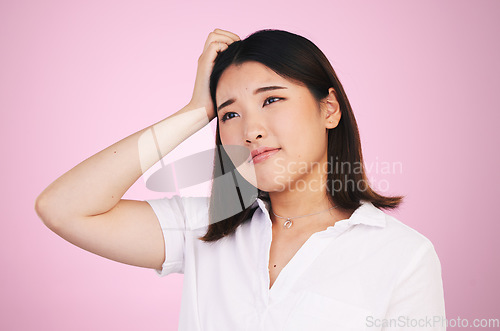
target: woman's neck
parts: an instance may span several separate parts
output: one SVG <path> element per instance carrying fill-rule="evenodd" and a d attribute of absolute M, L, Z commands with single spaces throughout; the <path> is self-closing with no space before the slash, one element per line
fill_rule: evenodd
<path fill-rule="evenodd" d="M 322 192 L 313 192 L 309 191 L 303 192 L 293 191 L 285 191 L 281 192 L 269 192 L 269 197 L 271 201 L 271 211 L 270 216 L 276 233 L 282 233 L 286 236 L 294 237 L 321 231 L 330 226 L 333 226 L 337 221 L 350 218 L 354 210 L 343 209 L 331 203 L 326 191 Z M 275 216 L 274 214 L 286 218 L 290 218 L 293 223 L 292 228 L 286 228 L 283 226 L 286 220 Z M 310 214 L 315 214 L 310 216 L 299 217 Z"/>
<path fill-rule="evenodd" d="M 329 200 L 326 192 L 321 192 L 307 191 L 303 192 L 295 191 L 285 191 L 281 192 L 269 192 L 269 196 L 273 212 L 280 216 L 293 218 L 296 217 L 310 214 L 325 210 L 334 206 Z"/>

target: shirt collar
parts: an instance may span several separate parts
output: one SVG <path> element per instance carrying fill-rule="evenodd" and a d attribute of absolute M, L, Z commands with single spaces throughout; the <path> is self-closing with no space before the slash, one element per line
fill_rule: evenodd
<path fill-rule="evenodd" d="M 361 205 L 353 213 L 349 219 L 345 220 L 351 225 L 362 224 L 372 226 L 382 227 L 382 228 L 386 226 L 386 221 L 384 212 L 376 207 L 369 201 L 362 200 L 360 201 Z M 269 203 L 261 198 L 257 198 L 256 203 L 263 213 L 270 219 L 269 208 Z"/>

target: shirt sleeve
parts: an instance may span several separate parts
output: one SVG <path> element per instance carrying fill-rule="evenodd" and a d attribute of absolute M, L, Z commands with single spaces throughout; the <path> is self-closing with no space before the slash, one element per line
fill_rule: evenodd
<path fill-rule="evenodd" d="M 443 288 L 440 261 L 431 242 L 426 240 L 416 251 L 413 258 L 401 274 L 394 289 L 385 319 L 389 325 L 381 329 L 386 331 L 393 330 L 431 330 L 436 331 L 446 330 L 444 295 Z"/>
<path fill-rule="evenodd" d="M 184 256 L 185 244 L 186 216 L 183 204 L 183 199 L 179 196 L 174 196 L 171 198 L 167 198 L 151 200 L 145 200 L 150 204 L 158 219 L 163 234 L 165 249 L 165 259 L 161 270 L 154 270 L 161 278 L 171 273 L 184 273 Z"/>

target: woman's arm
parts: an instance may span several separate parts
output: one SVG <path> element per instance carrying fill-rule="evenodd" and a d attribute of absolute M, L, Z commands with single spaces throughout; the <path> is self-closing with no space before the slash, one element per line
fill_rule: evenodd
<path fill-rule="evenodd" d="M 391 327 L 382 328 L 383 331 L 396 330 L 415 330 L 442 331 L 446 330 L 445 315 L 445 304 L 440 261 L 431 242 L 427 241 L 418 249 L 413 259 L 402 273 L 399 280 L 392 293 L 392 298 L 385 316 L 385 320 L 394 322 Z"/>
<path fill-rule="evenodd" d="M 85 160 L 64 174 L 47 187 L 38 197 L 35 204 L 36 211 L 45 224 L 56 233 L 73 244 L 99 255 L 124 263 L 145 267 L 160 268 L 165 257 L 163 238 L 156 216 L 147 202 L 121 199 L 125 193 L 143 173 L 183 141 L 208 123 L 215 116 L 208 89 L 208 82 L 214 60 L 218 51 L 223 50 L 231 43 L 240 38 L 229 32 L 217 29 L 208 36 L 203 53 L 199 58 L 197 75 L 192 99 L 188 105 L 171 116 L 137 132 L 119 141 Z"/>

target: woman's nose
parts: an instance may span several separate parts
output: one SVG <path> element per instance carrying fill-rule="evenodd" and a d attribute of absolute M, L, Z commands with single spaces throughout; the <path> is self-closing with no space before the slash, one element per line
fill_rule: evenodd
<path fill-rule="evenodd" d="M 260 134 L 256 136 L 255 139 L 251 140 L 253 139 L 246 139 L 246 142 L 251 143 L 255 141 L 260 138 L 262 138 L 262 134 L 261 136 Z"/>
<path fill-rule="evenodd" d="M 247 116 L 247 119 L 245 127 L 245 141 L 248 143 L 254 143 L 256 140 L 261 139 L 266 136 L 266 131 L 265 126 L 262 120 L 262 118 L 258 117 L 248 118 Z"/>

